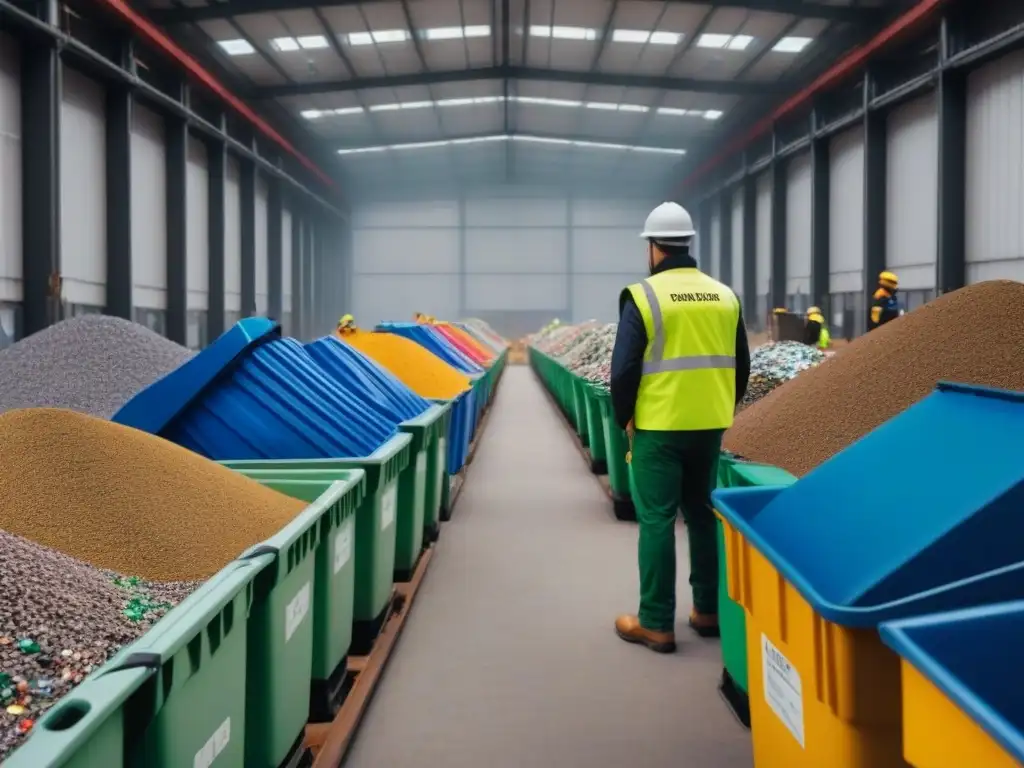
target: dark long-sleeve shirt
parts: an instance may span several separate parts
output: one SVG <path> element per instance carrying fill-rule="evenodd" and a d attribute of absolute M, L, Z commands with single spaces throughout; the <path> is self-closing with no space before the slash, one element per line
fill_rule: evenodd
<path fill-rule="evenodd" d="M 623 429 L 633 417 L 642 374 L 643 361 L 648 341 L 646 329 L 639 309 L 629 294 L 624 293 L 620 309 L 620 317 L 611 360 L 611 397 L 616 421 Z M 740 403 L 746 391 L 750 370 L 750 352 L 743 319 L 741 311 L 737 325 L 735 363 L 736 387 L 736 402 Z M 696 263 L 691 257 L 670 257 L 660 264 L 655 273 L 679 268 L 696 267 Z"/>

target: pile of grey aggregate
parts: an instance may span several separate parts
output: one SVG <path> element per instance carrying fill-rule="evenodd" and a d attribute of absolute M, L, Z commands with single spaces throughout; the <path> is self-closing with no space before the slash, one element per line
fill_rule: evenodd
<path fill-rule="evenodd" d="M 87 315 L 62 321 L 22 340 L 0 352 L 0 412 L 28 407 L 52 407 L 65 408 L 108 419 L 137 393 L 190 359 L 194 353 L 143 326 L 123 319 L 101 315 Z"/>
<path fill-rule="evenodd" d="M 0 530 L 0 571 L 4 576 L 4 598 L 0 603 L 0 761 L 30 736 L 36 720 L 94 670 L 127 645 L 139 637 L 198 586 L 201 582 L 150 582 L 99 569 L 64 554 Z"/>

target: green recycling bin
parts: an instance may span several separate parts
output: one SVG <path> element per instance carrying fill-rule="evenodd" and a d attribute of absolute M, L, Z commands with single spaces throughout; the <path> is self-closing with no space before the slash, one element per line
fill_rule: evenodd
<path fill-rule="evenodd" d="M 745 726 L 750 727 L 748 692 L 748 669 L 746 631 L 746 618 L 744 608 L 729 598 L 724 537 L 721 520 L 716 519 L 716 533 L 719 557 L 719 582 L 718 613 L 724 669 L 721 684 L 721 691 L 737 716 Z M 719 459 L 718 478 L 718 487 L 727 488 L 788 485 L 795 482 L 796 478 L 784 470 L 773 466 L 748 462 L 724 451 Z"/>
<path fill-rule="evenodd" d="M 592 473 L 600 475 L 608 472 L 607 456 L 603 422 L 600 403 L 593 383 L 584 381 L 583 387 L 589 443 L 590 466 Z"/>
<path fill-rule="evenodd" d="M 629 442 L 626 433 L 615 422 L 610 393 L 606 388 L 593 387 L 593 393 L 599 404 L 602 418 L 608 474 L 615 515 L 618 520 L 635 521 L 636 516 L 631 493 L 631 471 L 626 459 L 629 448 Z"/>
<path fill-rule="evenodd" d="M 257 470 L 344 469 L 361 469 L 366 472 L 367 492 L 356 514 L 356 579 L 354 613 L 355 622 L 351 653 L 356 654 L 368 653 L 386 618 L 393 592 L 396 543 L 396 520 L 399 508 L 399 475 L 409 466 L 411 434 L 397 434 L 370 456 L 361 458 L 226 461 L 221 463 L 244 474 Z"/>

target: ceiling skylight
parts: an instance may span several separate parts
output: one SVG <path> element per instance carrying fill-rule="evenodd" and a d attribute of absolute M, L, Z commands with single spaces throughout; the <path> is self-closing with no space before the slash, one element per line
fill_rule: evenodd
<path fill-rule="evenodd" d="M 247 55 L 255 53 L 254 47 L 247 41 L 243 39 L 218 40 L 218 44 L 222 49 L 226 53 L 230 56 L 238 56 Z"/>
<path fill-rule="evenodd" d="M 748 35 L 734 35 L 703 33 L 697 41 L 697 46 L 703 48 L 719 49 L 740 51 L 744 50 L 750 45 L 754 38 Z"/>
<path fill-rule="evenodd" d="M 508 141 L 557 145 L 571 147 L 590 148 L 647 153 L 667 154 L 679 156 L 686 154 L 686 150 L 676 148 L 627 145 L 521 134 L 494 134 L 488 135 L 445 140 L 341 149 L 337 150 L 338 155 L 358 154 L 394 150 L 424 149 L 492 142 Z"/>
<path fill-rule="evenodd" d="M 301 110 L 300 115 L 304 118 L 310 120 L 315 120 L 330 116 L 339 116 L 357 114 L 365 112 L 361 106 L 353 106 L 333 109 L 315 109 Z"/>
<path fill-rule="evenodd" d="M 586 41 L 593 41 L 597 39 L 598 35 L 597 29 L 574 26 L 555 26 L 533 25 L 529 28 L 529 35 L 536 37 L 543 37 L 556 39 Z"/>
<path fill-rule="evenodd" d="M 490 36 L 490 26 L 486 25 L 476 25 L 474 26 L 459 26 L 449 27 L 427 28 L 422 30 L 422 36 L 428 40 L 447 40 L 469 38 L 478 38 Z"/>
<path fill-rule="evenodd" d="M 642 30 L 624 29 L 615 29 L 612 34 L 612 41 L 622 43 L 665 45 L 676 45 L 682 40 L 683 35 L 678 33 L 658 31 L 651 32 Z"/>
<path fill-rule="evenodd" d="M 347 36 L 349 44 L 354 46 L 361 45 L 392 43 L 404 42 L 410 40 L 410 35 L 407 29 L 391 29 L 366 32 L 349 33 Z"/>
<path fill-rule="evenodd" d="M 812 38 L 808 37 L 792 36 L 782 37 L 773 47 L 771 50 L 782 53 L 800 53 L 812 42 Z"/>
<path fill-rule="evenodd" d="M 670 107 L 659 107 L 657 111 L 658 115 L 680 116 L 701 117 L 707 120 L 717 120 L 723 115 L 723 111 L 717 110 L 685 109 Z"/>
<path fill-rule="evenodd" d="M 567 108 L 584 108 L 594 110 L 611 112 L 642 113 L 650 112 L 652 108 L 648 105 L 610 102 L 585 102 L 574 100 L 526 96 L 510 96 L 509 101 L 521 104 Z M 367 111 L 376 113 L 435 108 L 444 108 L 503 103 L 506 98 L 501 95 L 454 98 L 432 101 L 428 100 L 404 102 L 392 102 L 370 105 Z M 309 109 L 299 113 L 306 119 L 315 120 L 330 116 L 340 116 L 364 113 L 363 107 L 354 106 L 331 110 Z M 663 107 L 656 110 L 663 115 L 676 115 L 701 116 L 711 120 L 719 118 L 723 114 L 716 110 L 691 110 Z"/>
<path fill-rule="evenodd" d="M 271 39 L 270 44 L 274 50 L 281 52 L 289 52 L 301 50 L 314 50 L 327 48 L 329 44 L 327 38 L 321 35 L 308 35 L 310 36 L 290 37 L 280 37 Z"/>

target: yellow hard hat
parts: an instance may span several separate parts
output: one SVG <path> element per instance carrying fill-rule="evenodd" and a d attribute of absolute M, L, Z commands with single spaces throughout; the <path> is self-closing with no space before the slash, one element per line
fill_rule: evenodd
<path fill-rule="evenodd" d="M 822 313 L 820 308 L 816 306 L 811 306 L 813 307 L 808 308 L 806 312 L 807 316 L 814 315 L 821 315 Z"/>
<path fill-rule="evenodd" d="M 773 314 L 785 314 L 789 311 L 785 308 L 783 307 L 773 308 Z"/>
<path fill-rule="evenodd" d="M 338 330 L 345 330 L 353 328 L 355 323 L 353 314 L 345 314 L 339 319 L 338 326 Z"/>
<path fill-rule="evenodd" d="M 894 289 L 898 287 L 898 277 L 894 272 L 888 271 L 884 271 L 879 274 L 879 283 L 884 286 Z"/>

